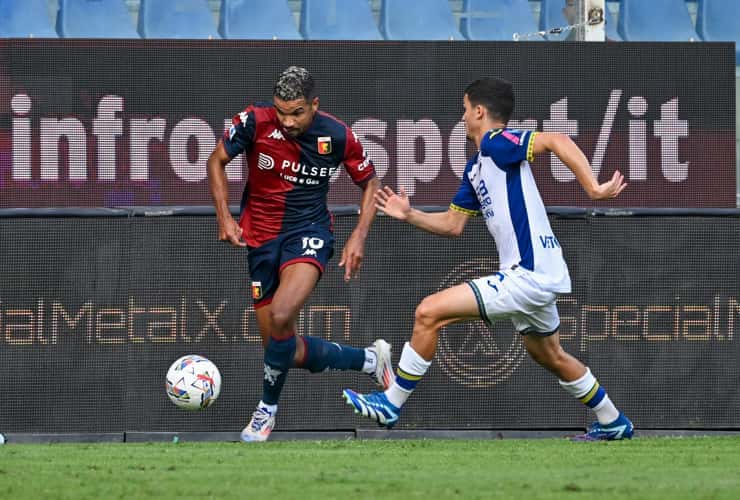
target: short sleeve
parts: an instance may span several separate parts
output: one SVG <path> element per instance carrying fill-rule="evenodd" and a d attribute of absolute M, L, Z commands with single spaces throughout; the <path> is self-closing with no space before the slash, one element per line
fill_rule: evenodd
<path fill-rule="evenodd" d="M 480 215 L 480 204 L 476 192 L 469 179 L 469 173 L 476 158 L 472 158 L 468 163 L 463 173 L 460 185 L 450 205 L 450 209 L 472 216 Z"/>
<path fill-rule="evenodd" d="M 503 167 L 517 165 L 525 160 L 529 162 L 534 161 L 534 139 L 537 133 L 526 130 L 496 129 L 490 131 L 485 134 L 481 142 L 480 149 L 482 154 L 491 158 L 498 165 Z"/>
<path fill-rule="evenodd" d="M 250 150 L 254 142 L 256 127 L 256 120 L 253 108 L 251 106 L 232 118 L 232 126 L 224 133 L 223 140 L 224 148 L 231 159 L 243 152 Z"/>
<path fill-rule="evenodd" d="M 347 127 L 346 130 L 346 139 L 344 156 L 342 163 L 355 184 L 360 184 L 375 176 L 374 165 L 368 157 L 361 143 L 353 131 Z"/>

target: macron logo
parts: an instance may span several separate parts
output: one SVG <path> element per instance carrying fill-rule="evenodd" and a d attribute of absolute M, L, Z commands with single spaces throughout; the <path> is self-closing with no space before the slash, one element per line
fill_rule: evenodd
<path fill-rule="evenodd" d="M 274 129 L 268 136 L 270 138 L 277 140 L 282 140 L 284 141 L 285 139 L 283 135 L 278 129 Z"/>

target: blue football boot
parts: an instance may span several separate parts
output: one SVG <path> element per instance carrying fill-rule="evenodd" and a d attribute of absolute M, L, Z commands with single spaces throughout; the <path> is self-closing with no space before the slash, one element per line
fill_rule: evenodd
<path fill-rule="evenodd" d="M 573 441 L 600 441 L 605 440 L 610 441 L 615 440 L 632 439 L 634 428 L 632 422 L 620 411 L 618 418 L 611 423 L 603 425 L 598 422 L 594 422 L 586 433 L 572 438 Z"/>
<path fill-rule="evenodd" d="M 361 414 L 366 417 L 390 429 L 398 420 L 400 413 L 400 408 L 398 408 L 391 403 L 383 392 L 375 392 L 365 395 L 357 393 L 349 389 L 343 390 L 343 396 L 346 402 L 354 408 L 355 413 Z"/>

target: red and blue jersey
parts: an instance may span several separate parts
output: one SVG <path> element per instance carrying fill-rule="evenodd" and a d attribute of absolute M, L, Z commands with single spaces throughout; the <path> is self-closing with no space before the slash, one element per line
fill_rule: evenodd
<path fill-rule="evenodd" d="M 249 246 L 256 247 L 275 238 L 282 233 L 311 224 L 331 225 L 331 219 L 327 204 L 327 195 L 331 176 L 343 165 L 355 184 L 360 185 L 375 176 L 374 167 L 356 136 L 348 126 L 331 115 L 318 111 L 308 129 L 298 137 L 291 137 L 282 128 L 272 104 L 254 104 L 234 117 L 230 129 L 224 133 L 223 142 L 227 154 L 232 158 L 244 151 L 248 164 L 248 178 L 242 199 L 239 224 L 244 230 L 244 238 Z"/>

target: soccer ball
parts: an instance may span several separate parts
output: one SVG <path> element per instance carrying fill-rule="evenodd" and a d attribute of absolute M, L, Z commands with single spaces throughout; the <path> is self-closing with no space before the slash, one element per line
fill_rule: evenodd
<path fill-rule="evenodd" d="M 169 368 L 166 379 L 166 391 L 169 398 L 179 408 L 192 411 L 202 410 L 213 404 L 219 395 L 221 386 L 221 375 L 216 365 L 204 357 L 190 354 L 177 359 Z"/>

